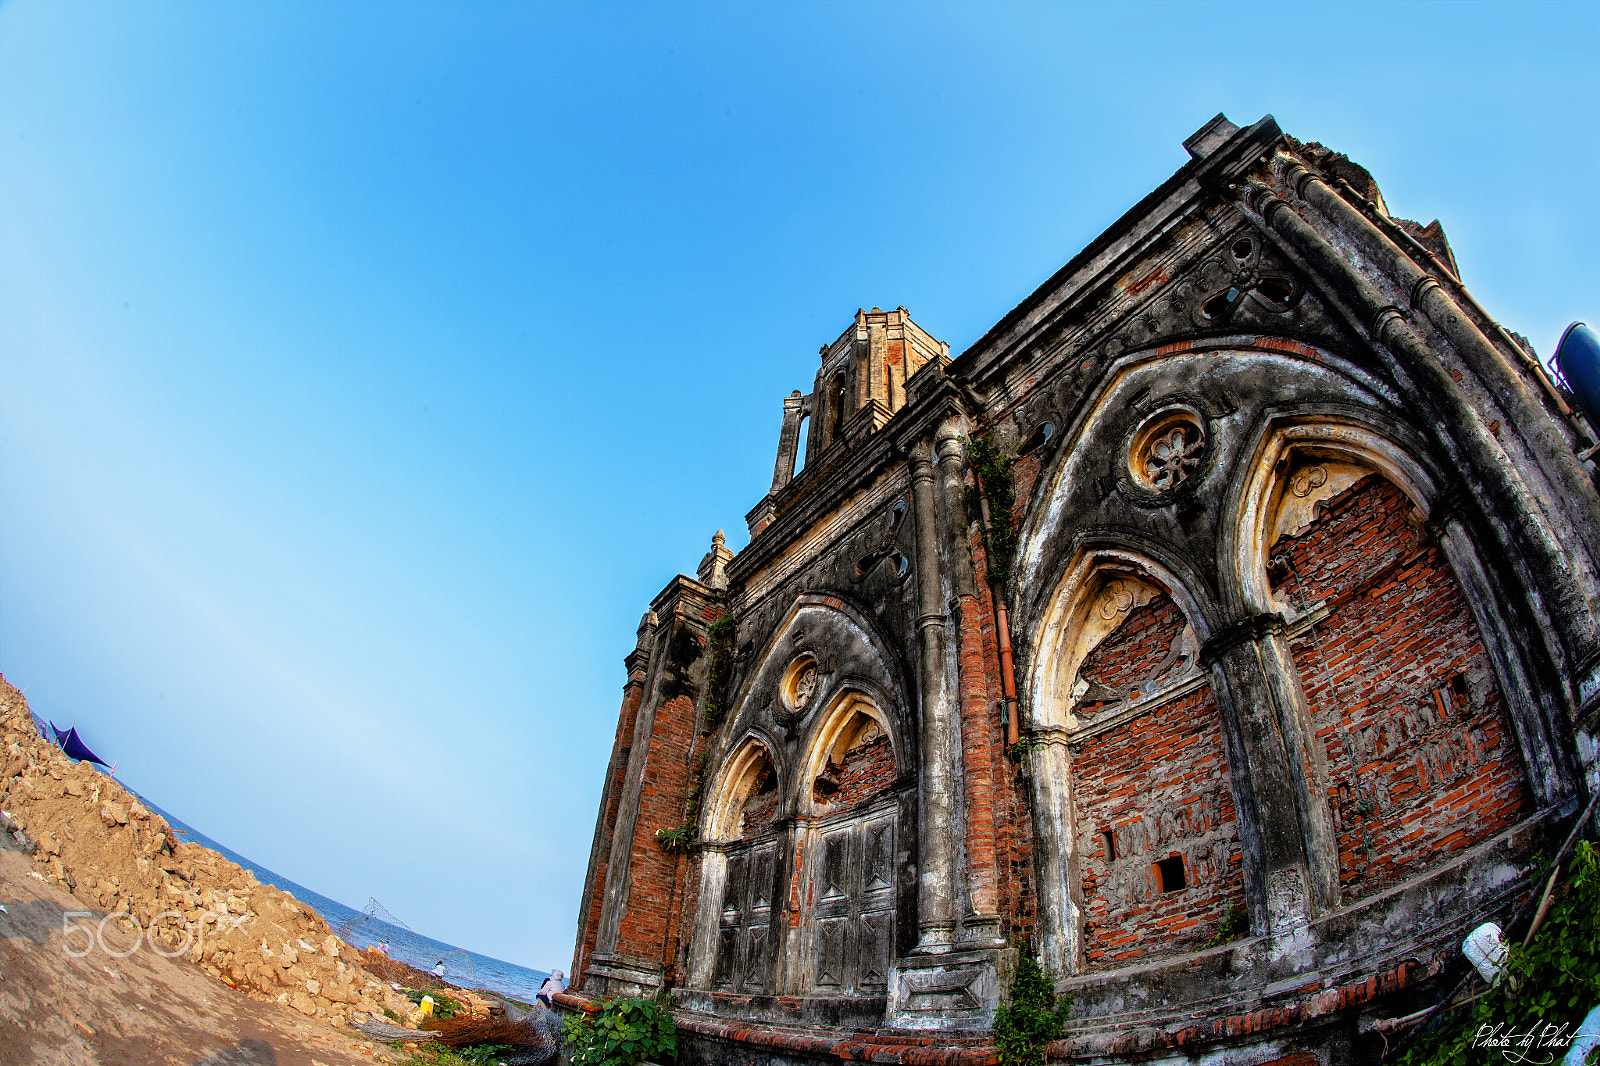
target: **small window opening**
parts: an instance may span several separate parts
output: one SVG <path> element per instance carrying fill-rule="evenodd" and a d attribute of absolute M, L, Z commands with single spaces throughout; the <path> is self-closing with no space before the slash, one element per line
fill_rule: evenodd
<path fill-rule="evenodd" d="M 1242 294 L 1236 287 L 1230 287 L 1226 292 L 1220 293 L 1208 300 L 1202 307 L 1202 314 L 1209 319 L 1217 319 L 1225 317 Z"/>
<path fill-rule="evenodd" d="M 1110 830 L 1106 830 L 1101 833 L 1104 855 L 1106 862 L 1113 862 L 1117 858 L 1114 833 Z"/>
<path fill-rule="evenodd" d="M 894 532 L 898 530 L 904 518 L 906 509 L 904 503 L 896 503 L 891 511 L 890 532 Z"/>
<path fill-rule="evenodd" d="M 907 573 L 909 569 L 909 560 L 903 555 L 899 553 L 893 553 L 892 559 L 896 568 L 897 576 L 903 578 Z"/>
<path fill-rule="evenodd" d="M 873 551 L 862 557 L 856 567 L 856 572 L 857 576 L 863 576 L 877 563 L 883 558 L 883 552 L 879 551 Z"/>
<path fill-rule="evenodd" d="M 845 375 L 841 372 L 835 375 L 829 388 L 829 425 L 828 442 L 830 443 L 838 438 L 839 431 L 843 422 L 846 393 Z"/>
<path fill-rule="evenodd" d="M 798 473 L 804 469 L 807 456 L 808 433 L 810 420 L 810 415 L 806 415 L 801 418 L 798 427 L 798 437 L 794 470 Z"/>
<path fill-rule="evenodd" d="M 1050 441 L 1054 434 L 1055 428 L 1052 422 L 1046 421 L 1036 428 L 1032 434 L 1019 446 L 1018 453 L 1019 457 L 1025 456 L 1038 449 Z"/>
<path fill-rule="evenodd" d="M 1162 892 L 1169 893 L 1185 889 L 1186 883 L 1183 861 L 1178 855 L 1161 860 L 1156 863 L 1161 883 Z"/>
<path fill-rule="evenodd" d="M 1255 290 L 1269 303 L 1277 307 L 1287 308 L 1291 303 L 1294 293 L 1294 287 L 1288 280 L 1280 277 L 1269 277 L 1261 280 Z"/>
<path fill-rule="evenodd" d="M 1457 673 L 1445 685 L 1433 690 L 1432 695 L 1441 719 L 1457 717 L 1469 708 L 1469 697 L 1464 677 Z"/>
<path fill-rule="evenodd" d="M 1240 239 L 1233 244 L 1232 249 L 1232 253 L 1235 258 L 1240 260 L 1244 260 L 1249 258 L 1253 250 L 1253 243 L 1248 239 Z"/>

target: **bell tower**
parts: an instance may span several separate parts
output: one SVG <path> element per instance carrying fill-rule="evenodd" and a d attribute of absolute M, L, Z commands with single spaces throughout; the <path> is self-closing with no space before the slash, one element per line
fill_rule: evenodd
<path fill-rule="evenodd" d="M 888 312 L 876 307 L 857 311 L 854 322 L 835 341 L 820 348 L 821 365 L 809 396 L 797 390 L 784 399 L 782 427 L 770 495 L 747 516 L 753 536 L 768 525 L 773 514 L 772 500 L 802 471 L 796 469 L 801 440 L 805 443 L 805 468 L 813 468 L 838 441 L 856 440 L 883 427 L 906 403 L 906 380 L 930 360 L 949 361 L 949 347 L 919 328 L 903 306 Z"/>

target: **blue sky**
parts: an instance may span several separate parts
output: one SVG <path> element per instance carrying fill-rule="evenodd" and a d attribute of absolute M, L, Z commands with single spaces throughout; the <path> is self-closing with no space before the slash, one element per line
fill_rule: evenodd
<path fill-rule="evenodd" d="M 811 384 L 817 353 L 862 306 L 903 306 L 957 353 L 1186 159 L 1180 142 L 1219 110 L 1242 124 L 1272 112 L 1290 134 L 1332 145 L 1372 169 L 1396 215 L 1444 223 L 1470 289 L 1547 358 L 1568 320 L 1600 318 L 1600 214 L 1592 209 L 1600 157 L 1600 6 L 1564 5 L 500 4 L 97 4 L 7 2 L 0 13 L 0 668 L 42 716 L 69 723 L 151 799 L 258 862 L 356 907 L 372 894 L 418 931 L 540 969 L 565 965 L 629 648 L 641 611 L 676 571 L 692 571 L 719 526 L 742 547 L 744 515 L 769 485 L 783 394 Z"/>

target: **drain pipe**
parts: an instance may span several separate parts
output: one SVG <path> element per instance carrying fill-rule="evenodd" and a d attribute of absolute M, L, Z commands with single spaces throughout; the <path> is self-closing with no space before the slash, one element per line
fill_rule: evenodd
<path fill-rule="evenodd" d="M 1014 745 L 1019 739 L 1018 705 L 1013 656 L 1010 641 L 1007 609 L 1003 589 L 991 582 L 990 587 L 994 613 L 1003 693 L 1003 706 L 1005 711 L 1007 746 Z M 992 529 L 989 505 L 980 474 L 974 465 L 973 475 L 978 488 L 980 518 L 986 542 L 992 544 Z"/>

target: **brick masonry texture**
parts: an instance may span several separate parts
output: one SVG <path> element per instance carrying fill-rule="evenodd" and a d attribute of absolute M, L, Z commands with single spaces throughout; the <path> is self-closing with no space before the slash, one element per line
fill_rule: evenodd
<path fill-rule="evenodd" d="M 986 682 L 987 705 L 980 713 L 969 707 L 969 722 L 980 723 L 987 735 L 992 811 L 991 824 L 1003 935 L 1026 938 L 1032 933 L 1038 913 L 1034 887 L 1035 872 L 1027 784 L 1020 771 L 1021 763 L 1002 754 L 1005 746 L 1006 724 L 1000 708 L 1003 695 L 993 593 L 988 583 L 988 559 L 980 532 L 975 524 L 970 543 L 978 581 L 974 614 L 981 651 L 982 672 Z M 970 735 L 976 740 L 977 728 Z"/>
<path fill-rule="evenodd" d="M 1123 695 L 1136 696 L 1144 683 L 1156 679 L 1163 671 L 1174 642 L 1184 627 L 1183 615 L 1169 597 L 1161 594 L 1143 607 L 1132 610 L 1110 639 L 1104 641 L 1087 656 L 1080 670 L 1082 676 Z M 1092 715 L 1102 704 L 1090 703 L 1083 708 L 1083 713 Z"/>
<path fill-rule="evenodd" d="M 656 840 L 656 831 L 677 826 L 682 820 L 691 753 L 697 724 L 695 702 L 684 694 L 657 707 L 646 761 L 630 862 L 630 880 L 627 908 L 619 927 L 617 953 L 638 958 L 662 958 L 667 936 L 669 913 L 674 909 L 682 872 L 681 856 L 665 851 Z"/>
<path fill-rule="evenodd" d="M 843 766 L 829 761 L 826 774 L 837 784 L 837 789 L 830 794 L 820 788 L 813 787 L 813 801 L 831 804 L 831 810 L 844 810 L 878 796 L 894 782 L 897 771 L 891 742 L 887 736 L 879 735 L 876 739 L 847 751 Z"/>
<path fill-rule="evenodd" d="M 692 577 L 677 578 L 649 605 L 656 637 L 634 650 L 578 927 L 583 993 L 644 996 L 667 984 L 682 1029 L 684 1066 L 820 1066 L 841 1061 L 992 1063 L 988 1030 L 1018 951 L 1036 955 L 1074 1005 L 1053 1060 L 1115 1063 L 1188 1057 L 1291 1066 L 1375 1061 L 1383 1040 L 1365 1020 L 1401 1016 L 1446 994 L 1473 924 L 1511 921 L 1593 767 L 1600 666 L 1595 574 L 1600 572 L 1600 499 L 1526 354 L 1465 300 L 1454 276 L 1402 239 L 1422 228 L 1385 216 L 1367 172 L 1329 149 L 1290 138 L 1269 117 L 1245 130 L 1219 116 L 1184 143 L 1192 160 L 954 360 L 901 309 L 861 311 L 815 365 L 813 386 L 786 395 L 770 491 L 746 514 L 752 540 L 735 555 L 718 536 Z M 739 828 L 673 855 L 655 835 L 686 820 L 692 766 L 718 788 L 749 737 L 763 745 L 770 784 L 740 780 Z M 1201 420 L 1207 442 L 1191 478 L 1167 492 L 1128 476 L 1141 429 L 1181 412 Z M 1004 575 L 991 575 L 970 441 L 981 436 L 1014 459 L 1012 520 L 1015 553 Z M 1075 606 L 1114 576 L 1136 575 L 1140 597 L 1066 678 L 1083 636 Z M 808 781 L 814 737 L 839 735 L 821 714 L 869 698 L 886 736 L 862 740 Z M 720 727 L 701 732 L 689 691 L 705 686 L 707 642 L 659 639 L 685 623 L 698 633 L 726 611 L 731 641 L 718 645 Z M 783 687 L 802 654 L 816 662 L 815 698 L 796 705 Z M 1406 470 L 1406 494 L 1376 474 L 1373 469 Z M 1008 694 L 1024 744 L 1008 749 Z M 1259 533 L 1297 524 L 1262 555 Z M 1450 528 L 1446 554 L 1421 512 Z M 586 967 L 598 935 L 610 957 Z M 1227 921 L 1238 938 L 1206 946 Z M 808 464 L 794 469 L 803 423 Z M 1436 225 L 1428 248 L 1449 254 Z"/>
<path fill-rule="evenodd" d="M 1510 827 L 1530 809 L 1517 752 L 1491 665 L 1469 610 L 1438 547 L 1410 518 L 1410 503 L 1396 486 L 1373 474 L 1329 501 L 1316 521 L 1299 536 L 1281 538 L 1274 550 L 1281 586 L 1301 608 L 1326 601 L 1331 615 L 1293 643 L 1293 653 L 1326 755 L 1333 816 L 1338 835 L 1342 894 L 1347 901 L 1369 895 Z"/>
<path fill-rule="evenodd" d="M 602 796 L 600 815 L 595 840 L 593 869 L 582 905 L 582 921 L 572 974 L 581 975 L 594 949 L 600 924 L 613 829 L 617 818 L 630 751 L 631 742 L 643 693 L 644 671 L 638 668 L 632 674 L 626 687 L 615 739 Z"/>
<path fill-rule="evenodd" d="M 1074 798 L 1079 817 L 1085 952 L 1091 967 L 1117 966 L 1158 954 L 1193 949 L 1215 933 L 1230 909 L 1243 903 L 1242 856 L 1220 719 L 1209 683 L 1076 748 Z M 1182 860 L 1187 886 L 1167 893 L 1154 863 L 1176 856 Z M 1108 857 L 1103 833 L 1113 835 L 1115 859 Z M 1136 641 L 1149 626 L 1130 636 Z"/>

